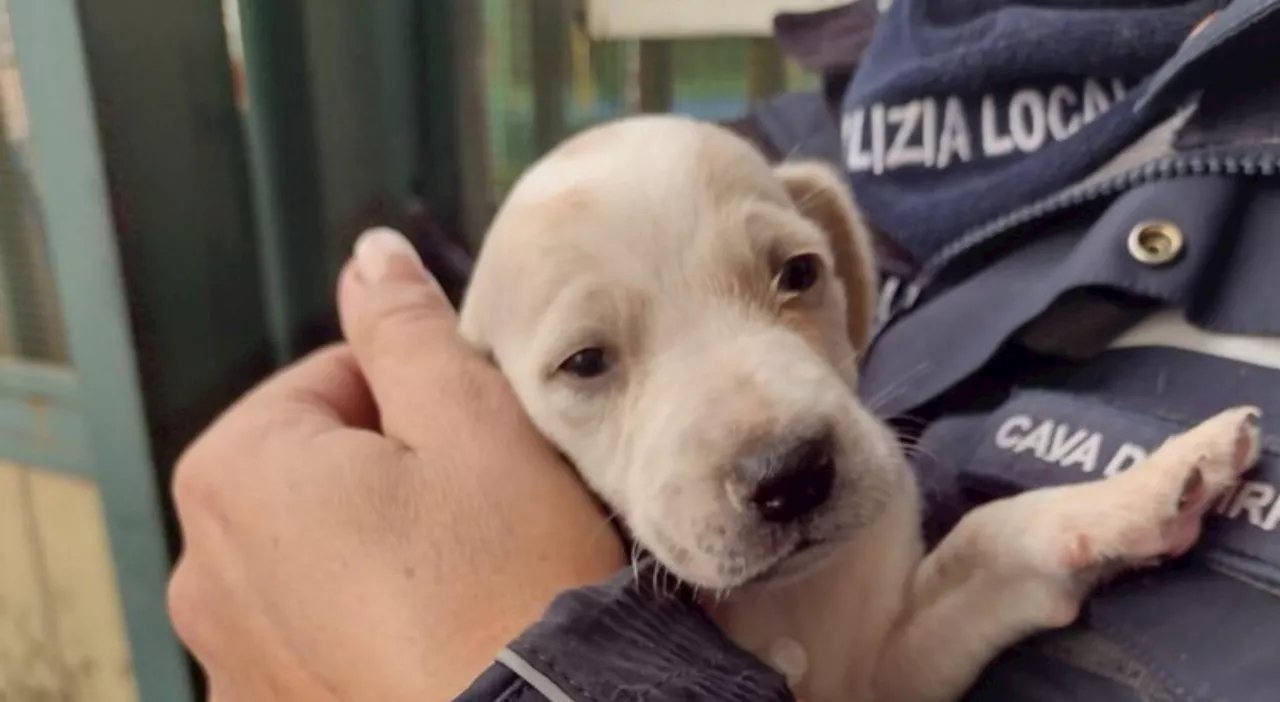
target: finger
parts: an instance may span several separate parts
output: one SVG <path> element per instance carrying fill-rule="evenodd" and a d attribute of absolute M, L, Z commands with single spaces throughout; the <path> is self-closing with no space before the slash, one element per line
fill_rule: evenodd
<path fill-rule="evenodd" d="M 316 352 L 276 374 L 233 405 L 186 448 L 176 463 L 170 489 L 181 520 L 186 505 L 208 505 L 216 500 L 225 472 L 233 466 L 244 465 L 249 455 L 273 451 L 293 451 L 311 444 L 318 437 L 352 427 L 375 430 L 378 426 L 378 412 L 350 349 L 345 346 L 332 346 Z M 256 464 L 273 465 L 263 459 Z"/>
<path fill-rule="evenodd" d="M 378 424 L 378 410 L 350 347 L 346 345 L 333 345 L 316 351 L 273 375 L 237 402 L 210 428 L 209 433 L 228 424 L 261 426 L 268 425 L 275 429 L 286 426 L 308 434 L 316 434 L 346 427 L 375 428 Z"/>
<path fill-rule="evenodd" d="M 366 230 L 355 243 L 352 260 L 343 272 L 339 293 L 339 311 L 344 333 L 364 362 L 366 354 L 372 352 L 393 354 L 402 353 L 406 347 L 419 353 L 437 346 L 435 340 L 456 338 L 457 316 L 444 291 L 423 264 L 412 244 L 396 231 L 388 228 Z"/>
<path fill-rule="evenodd" d="M 356 243 L 353 259 L 344 271 L 339 286 L 339 310 L 343 331 L 371 388 L 381 412 L 384 433 L 406 441 L 417 423 L 421 423 L 427 397 L 452 375 L 445 368 L 470 354 L 458 334 L 456 314 L 443 291 L 425 268 L 410 243 L 391 229 L 375 229 L 364 233 Z"/>

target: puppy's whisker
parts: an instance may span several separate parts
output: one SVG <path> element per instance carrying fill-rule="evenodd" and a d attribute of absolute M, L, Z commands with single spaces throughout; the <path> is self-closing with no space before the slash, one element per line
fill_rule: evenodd
<path fill-rule="evenodd" d="M 594 545 L 597 540 L 603 537 L 610 532 L 614 532 L 614 521 L 620 516 L 619 512 L 615 509 L 605 516 L 601 523 L 592 534 L 589 538 L 588 543 Z"/>
<path fill-rule="evenodd" d="M 929 363 L 922 363 L 898 378 L 874 396 L 868 399 L 866 405 L 873 411 L 878 410 L 881 404 L 901 394 L 907 385 L 923 374 L 929 367 Z"/>
<path fill-rule="evenodd" d="M 936 464 L 940 462 L 939 456 L 930 448 L 922 446 L 917 443 L 903 445 L 903 453 L 910 461 L 922 457 L 929 459 L 929 461 Z"/>
<path fill-rule="evenodd" d="M 633 581 L 638 582 L 640 577 L 640 571 L 639 567 L 641 555 L 640 546 L 638 542 L 633 542 L 631 546 L 629 559 L 631 562 L 631 567 L 633 575 Z"/>
<path fill-rule="evenodd" d="M 916 429 L 922 429 L 927 426 L 928 422 L 918 417 L 907 415 L 894 418 L 893 422 L 895 425 L 902 426 L 912 427 Z"/>
<path fill-rule="evenodd" d="M 908 385 L 922 374 L 929 368 L 929 364 L 923 363 L 912 370 L 904 374 L 874 396 L 868 399 L 865 404 L 869 411 L 875 413 L 882 409 L 882 404 L 900 395 Z"/>
<path fill-rule="evenodd" d="M 892 427 L 892 430 L 900 446 L 904 448 L 909 448 L 919 443 L 920 439 L 920 431 L 924 429 L 928 423 L 922 419 L 911 417 L 903 417 L 895 423 L 903 426 Z"/>

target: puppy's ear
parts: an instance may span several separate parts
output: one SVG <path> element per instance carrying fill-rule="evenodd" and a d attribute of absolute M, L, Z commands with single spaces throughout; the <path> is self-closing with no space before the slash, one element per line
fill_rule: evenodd
<path fill-rule="evenodd" d="M 796 208 L 827 234 L 834 256 L 835 274 L 843 286 L 846 304 L 849 336 L 855 350 L 864 351 L 869 341 L 876 308 L 878 287 L 873 245 L 869 231 L 857 211 L 845 181 L 834 169 L 820 161 L 783 163 L 775 168 L 775 173 L 783 184 Z"/>

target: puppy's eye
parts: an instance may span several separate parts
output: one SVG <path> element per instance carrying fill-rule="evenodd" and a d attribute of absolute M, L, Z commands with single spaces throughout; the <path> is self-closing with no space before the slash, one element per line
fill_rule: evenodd
<path fill-rule="evenodd" d="M 583 379 L 595 378 L 607 372 L 611 366 L 611 360 L 604 349 L 597 347 L 590 347 L 579 350 L 570 356 L 558 366 L 558 371 Z"/>
<path fill-rule="evenodd" d="M 822 262 L 818 255 L 810 253 L 794 256 L 785 261 L 776 279 L 776 286 L 779 292 L 800 293 L 810 289 L 817 283 L 820 274 Z"/>

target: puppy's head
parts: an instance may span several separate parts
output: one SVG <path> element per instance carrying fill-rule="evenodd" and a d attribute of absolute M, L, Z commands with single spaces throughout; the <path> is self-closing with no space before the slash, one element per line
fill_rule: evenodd
<path fill-rule="evenodd" d="M 527 170 L 499 212 L 483 247 L 462 314 L 463 333 L 501 366 L 537 427 L 574 462 L 586 481 L 624 519 L 635 538 L 676 575 L 697 586 L 724 589 L 789 577 L 822 561 L 876 518 L 900 482 L 903 461 L 893 437 L 854 397 L 858 353 L 867 341 L 875 299 L 871 247 L 838 176 L 820 164 L 792 164 L 771 168 L 750 145 L 720 128 L 681 118 L 648 116 L 623 120 L 583 132 Z"/>

